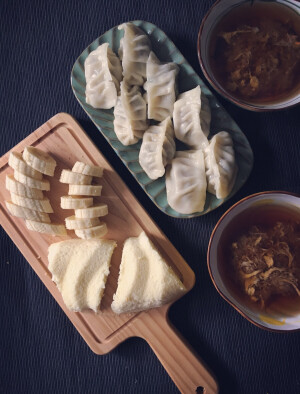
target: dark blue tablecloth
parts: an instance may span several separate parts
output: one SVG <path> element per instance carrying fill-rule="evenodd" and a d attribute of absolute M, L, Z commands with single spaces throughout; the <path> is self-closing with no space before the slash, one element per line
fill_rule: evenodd
<path fill-rule="evenodd" d="M 84 48 L 105 31 L 121 22 L 138 19 L 147 20 L 163 29 L 195 69 L 201 75 L 196 52 L 197 33 L 202 18 L 212 3 L 191 0 L 113 1 L 80 0 L 30 1 L 1 0 L 0 5 L 0 128 L 0 143 L 1 155 L 58 112 L 68 112 L 75 117 L 122 177 L 139 200 L 174 244 L 195 272 L 197 281 L 194 289 L 170 309 L 170 319 L 217 376 L 222 393 L 300 393 L 300 333 L 278 334 L 267 332 L 253 326 L 228 305 L 217 293 L 209 277 L 206 265 L 206 252 L 211 231 L 222 213 L 238 200 L 252 193 L 272 189 L 300 192 L 300 107 L 276 113 L 258 114 L 245 111 L 219 99 L 248 137 L 254 152 L 254 168 L 247 183 L 232 200 L 208 215 L 190 220 L 177 220 L 166 216 L 154 206 L 85 114 L 73 96 L 70 84 L 70 74 L 73 63 Z M 0 291 L 0 393 L 176 393 L 177 389 L 147 344 L 141 340 L 132 338 L 104 357 L 93 354 L 5 232 L 1 227 Z"/>

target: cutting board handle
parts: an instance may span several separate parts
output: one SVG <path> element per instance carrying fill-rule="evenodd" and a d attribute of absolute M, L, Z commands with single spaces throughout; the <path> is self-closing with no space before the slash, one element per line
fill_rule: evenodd
<path fill-rule="evenodd" d="M 178 388 L 182 393 L 191 393 L 202 392 L 206 394 L 213 394 L 218 393 L 218 385 L 215 379 L 203 363 L 167 319 L 162 319 L 159 312 L 155 319 L 155 313 L 152 312 L 149 318 L 149 326 L 147 323 L 147 316 L 143 316 L 143 321 L 146 326 L 143 331 L 143 337 L 149 344 L 164 367 Z"/>

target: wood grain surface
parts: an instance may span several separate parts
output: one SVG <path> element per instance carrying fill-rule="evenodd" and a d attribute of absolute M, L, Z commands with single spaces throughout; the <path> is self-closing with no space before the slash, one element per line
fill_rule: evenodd
<path fill-rule="evenodd" d="M 215 379 L 202 362 L 171 325 L 166 315 L 171 304 L 145 312 L 130 314 L 115 315 L 110 308 L 112 297 L 116 289 L 123 243 L 128 237 L 137 236 L 144 230 L 161 254 L 182 280 L 188 291 L 193 287 L 195 280 L 194 273 L 175 248 L 145 211 L 76 121 L 69 114 L 59 113 L 48 121 L 12 149 L 22 153 L 25 146 L 32 145 L 50 153 L 58 163 L 53 178 L 47 177 L 51 185 L 50 192 L 44 193 L 50 200 L 55 213 L 50 215 L 53 222 L 63 223 L 65 218 L 73 214 L 73 210 L 61 210 L 60 205 L 60 197 L 68 194 L 68 185 L 59 183 L 59 178 L 62 168 L 70 169 L 77 160 L 104 167 L 104 174 L 97 182 L 103 186 L 102 196 L 94 198 L 94 202 L 108 203 L 109 215 L 104 218 L 109 230 L 106 238 L 116 240 L 118 245 L 113 255 L 110 272 L 100 312 L 85 311 L 80 313 L 71 312 L 67 309 L 47 267 L 48 263 L 47 257 L 48 247 L 51 243 L 70 238 L 76 238 L 74 232 L 68 230 L 68 237 L 54 237 L 27 230 L 24 220 L 10 216 L 3 201 L 11 199 L 9 193 L 5 188 L 5 175 L 14 172 L 7 164 L 9 151 L 0 160 L 0 223 L 69 318 L 91 349 L 98 354 L 105 354 L 129 337 L 138 336 L 147 341 L 181 392 L 186 393 L 195 392 L 198 387 L 203 387 L 205 393 L 215 393 L 219 390 Z"/>

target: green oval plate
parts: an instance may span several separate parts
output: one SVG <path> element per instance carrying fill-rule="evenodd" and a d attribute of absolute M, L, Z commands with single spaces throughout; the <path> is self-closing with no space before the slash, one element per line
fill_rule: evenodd
<path fill-rule="evenodd" d="M 95 109 L 85 102 L 85 89 L 86 85 L 84 69 L 84 62 L 90 52 L 94 50 L 103 43 L 108 43 L 114 52 L 118 53 L 120 40 L 124 34 L 122 30 L 118 30 L 118 26 L 111 29 L 97 39 L 86 48 L 75 62 L 71 74 L 71 83 L 74 94 L 82 107 L 124 163 L 143 189 L 160 210 L 169 215 L 178 218 L 191 218 L 205 214 L 217 208 L 225 201 L 232 197 L 242 186 L 246 181 L 251 171 L 253 164 L 253 154 L 249 142 L 238 126 L 218 102 L 212 93 L 198 76 L 173 43 L 162 30 L 149 22 L 141 21 L 132 22 L 147 33 L 151 41 L 153 50 L 162 62 L 174 62 L 178 64 L 180 69 L 177 81 L 179 93 L 189 90 L 199 85 L 208 98 L 211 107 L 212 115 L 210 138 L 218 132 L 224 130 L 229 132 L 233 138 L 238 168 L 238 174 L 232 191 L 226 199 L 217 199 L 214 195 L 207 193 L 204 211 L 187 215 L 178 213 L 168 205 L 165 186 L 165 177 L 160 178 L 154 181 L 148 177 L 139 164 L 138 158 L 141 141 L 131 146 L 123 146 L 116 136 L 113 124 L 113 109 L 107 110 Z"/>

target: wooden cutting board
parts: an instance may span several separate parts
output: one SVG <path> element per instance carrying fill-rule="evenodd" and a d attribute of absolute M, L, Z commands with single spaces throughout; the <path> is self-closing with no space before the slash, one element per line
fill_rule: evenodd
<path fill-rule="evenodd" d="M 194 273 L 170 242 L 138 202 L 121 179 L 105 159 L 75 120 L 69 114 L 61 113 L 56 115 L 12 149 L 21 153 L 25 146 L 32 145 L 50 153 L 57 162 L 54 178 L 47 177 L 50 181 L 51 187 L 50 192 L 44 193 L 49 197 L 55 213 L 51 215 L 52 221 L 62 223 L 66 217 L 73 214 L 73 210 L 61 210 L 60 205 L 60 197 L 68 194 L 68 185 L 59 183 L 59 178 L 62 168 L 70 169 L 77 160 L 104 167 L 104 176 L 97 182 L 103 186 L 101 197 L 96 197 L 94 201 L 108 203 L 109 214 L 105 219 L 109 230 L 106 238 L 116 240 L 118 245 L 113 255 L 110 274 L 108 278 L 100 313 L 89 311 L 78 313 L 69 311 L 65 306 L 61 296 L 54 283 L 48 270 L 47 250 L 50 244 L 68 238 L 76 238 L 74 231 L 68 231 L 68 237 L 54 237 L 27 230 L 24 220 L 10 216 L 3 201 L 10 200 L 10 194 L 5 188 L 5 176 L 14 172 L 8 165 L 9 151 L 0 160 L 0 223 L 6 231 L 92 350 L 98 354 L 106 354 L 127 338 L 137 336 L 145 339 L 149 344 L 181 392 L 186 393 L 195 392 L 198 387 L 203 387 L 205 393 L 216 393 L 218 389 L 217 383 L 203 363 L 184 341 L 168 321 L 167 313 L 170 305 L 144 312 L 119 315 L 115 315 L 110 308 L 112 297 L 116 289 L 123 242 L 129 237 L 137 236 L 144 230 L 168 263 L 180 277 L 188 291 L 193 287 L 195 279 Z"/>

